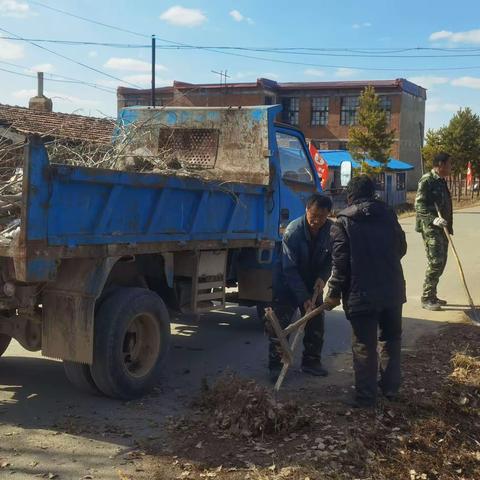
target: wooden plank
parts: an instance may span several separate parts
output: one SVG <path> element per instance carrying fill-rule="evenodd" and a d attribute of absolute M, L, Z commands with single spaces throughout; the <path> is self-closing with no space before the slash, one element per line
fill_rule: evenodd
<path fill-rule="evenodd" d="M 282 349 L 284 356 L 284 361 L 291 363 L 293 362 L 293 356 L 286 336 L 280 325 L 279 321 L 274 312 L 271 308 L 265 308 L 265 316 L 272 326 Z"/>

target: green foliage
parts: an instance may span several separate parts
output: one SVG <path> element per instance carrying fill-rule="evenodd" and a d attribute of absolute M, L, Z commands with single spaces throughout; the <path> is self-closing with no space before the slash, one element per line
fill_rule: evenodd
<path fill-rule="evenodd" d="M 387 113 L 381 108 L 380 99 L 372 86 L 367 86 L 362 93 L 359 100 L 358 115 L 358 126 L 350 128 L 349 135 L 348 148 L 353 158 L 362 163 L 362 172 L 370 174 L 374 174 L 385 170 L 394 140 L 394 131 L 388 129 Z M 373 168 L 368 166 L 365 162 L 366 158 L 374 159 L 383 165 L 379 168 Z"/>
<path fill-rule="evenodd" d="M 445 146 L 443 142 L 444 131 L 445 127 L 444 127 L 437 130 L 429 129 L 426 134 L 425 139 L 425 145 L 422 152 L 425 165 L 425 169 L 431 169 L 433 161 L 434 156 L 444 150 L 445 150 Z"/>
<path fill-rule="evenodd" d="M 423 153 L 426 166 L 431 167 L 431 163 L 435 154 L 441 151 L 448 152 L 452 157 L 453 174 L 465 173 L 469 161 L 471 162 L 475 172 L 480 172 L 480 117 L 472 112 L 471 108 L 460 109 L 454 116 L 453 116 L 448 125 L 437 130 L 429 130 L 426 135 L 426 141 L 423 149 Z"/>

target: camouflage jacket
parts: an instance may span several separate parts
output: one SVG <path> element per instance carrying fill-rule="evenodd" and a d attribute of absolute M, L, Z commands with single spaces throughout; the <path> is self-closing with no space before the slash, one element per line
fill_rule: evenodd
<path fill-rule="evenodd" d="M 415 201 L 416 221 L 416 231 L 420 232 L 424 231 L 432 225 L 434 219 L 438 216 L 436 206 L 437 205 L 443 218 L 448 222 L 448 231 L 453 235 L 453 212 L 451 196 L 446 181 L 442 178 L 433 170 L 422 176 L 419 182 Z"/>

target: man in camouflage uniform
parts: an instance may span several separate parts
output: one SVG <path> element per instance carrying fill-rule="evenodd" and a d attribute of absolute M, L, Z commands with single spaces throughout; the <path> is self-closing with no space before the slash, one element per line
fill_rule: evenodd
<path fill-rule="evenodd" d="M 428 264 L 423 288 L 422 301 L 422 308 L 435 311 L 441 310 L 441 306 L 448 302 L 437 298 L 437 285 L 446 265 L 448 250 L 448 240 L 444 231 L 444 226 L 453 235 L 453 213 L 451 196 L 445 178 L 451 174 L 451 159 L 449 154 L 443 152 L 436 155 L 433 160 L 433 169 L 422 177 L 419 182 L 415 203 L 416 219 L 416 231 L 422 234 L 426 250 Z"/>

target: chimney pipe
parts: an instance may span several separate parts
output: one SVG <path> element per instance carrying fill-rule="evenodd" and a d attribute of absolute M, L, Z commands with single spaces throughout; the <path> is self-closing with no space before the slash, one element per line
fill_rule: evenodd
<path fill-rule="evenodd" d="M 44 87 L 43 89 L 44 81 L 44 73 L 42 72 L 37 72 L 38 86 L 38 91 L 37 96 L 39 97 L 43 97 L 43 93 Z"/>
<path fill-rule="evenodd" d="M 44 96 L 44 72 L 37 72 L 37 96 L 33 97 L 29 100 L 29 108 L 36 111 L 45 112 L 52 112 L 52 107 L 53 107 L 51 99 Z"/>

